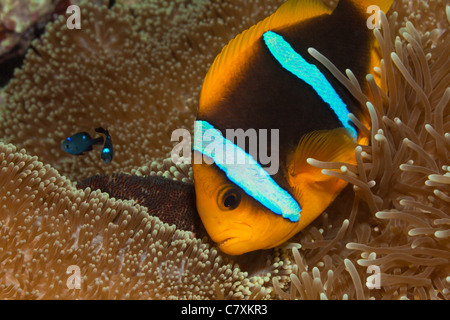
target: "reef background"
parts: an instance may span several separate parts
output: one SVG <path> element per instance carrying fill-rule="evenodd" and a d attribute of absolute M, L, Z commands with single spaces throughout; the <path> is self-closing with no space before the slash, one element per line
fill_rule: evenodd
<path fill-rule="evenodd" d="M 334 72 L 364 106 L 369 99 L 371 131 L 366 130 L 371 146 L 356 148 L 358 166 L 316 163 L 331 175 L 337 175 L 350 182 L 350 186 L 321 217 L 282 247 L 235 257 L 224 256 L 207 238 L 196 239 L 191 232 L 176 229 L 149 215 L 147 209 L 133 201 L 121 201 L 92 189 L 76 190 L 75 182 L 96 174 L 127 173 L 142 176 L 156 175 L 192 184 L 190 165 L 174 165 L 168 157 L 174 143 L 170 141 L 173 129 L 184 128 L 192 131 L 202 80 L 214 58 L 225 44 L 237 34 L 272 13 L 284 0 L 186 1 L 118 1 L 110 10 L 107 3 L 81 3 L 82 30 L 68 30 L 64 15 L 49 24 L 40 39 L 34 40 L 22 66 L 2 91 L 0 133 L 0 297 L 11 299 L 230 299 L 448 299 L 450 278 L 450 177 L 448 160 L 450 156 L 450 118 L 448 107 L 450 96 L 449 8 L 444 1 L 396 1 L 376 34 L 383 62 L 380 68 L 380 88 L 369 76 L 370 98 L 364 96 L 349 72 L 346 76 Z M 92 130 L 98 126 L 106 126 L 114 137 L 115 159 L 110 165 L 104 164 L 93 151 L 83 157 L 73 157 L 60 150 L 61 141 L 75 132 Z M 381 288 L 370 290 L 365 284 L 369 265 L 381 269 Z M 81 272 L 81 289 L 68 288 L 68 266 L 77 266 Z M 332 71 L 333 65 L 318 57 Z"/>

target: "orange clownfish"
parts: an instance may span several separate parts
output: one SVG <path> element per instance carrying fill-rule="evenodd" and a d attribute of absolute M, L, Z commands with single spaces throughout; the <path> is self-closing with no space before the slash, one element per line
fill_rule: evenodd
<path fill-rule="evenodd" d="M 342 180 L 321 174 L 321 170 L 308 164 L 308 157 L 323 161 L 355 163 L 355 146 L 363 140 L 358 129 L 348 118 L 350 112 L 361 118 L 367 116 L 360 105 L 331 73 L 311 56 L 309 48 L 314 48 L 330 60 L 342 72 L 350 68 L 360 83 L 379 61 L 374 53 L 375 43 L 372 30 L 368 28 L 367 8 L 374 4 L 386 13 L 394 0 L 341 0 L 333 11 L 317 0 L 289 0 L 270 16 L 231 40 L 216 58 L 205 78 L 202 88 L 194 135 L 194 160 L 193 169 L 197 208 L 202 221 L 210 237 L 226 254 L 237 255 L 260 249 L 268 249 L 282 244 L 309 224 L 326 209 L 347 184 Z M 253 133 L 260 142 L 269 131 L 274 138 L 267 151 L 278 156 L 277 172 L 270 172 L 261 164 L 267 164 L 261 153 L 254 152 L 254 146 L 245 143 Z M 238 131 L 246 134 L 244 143 L 235 143 Z"/>

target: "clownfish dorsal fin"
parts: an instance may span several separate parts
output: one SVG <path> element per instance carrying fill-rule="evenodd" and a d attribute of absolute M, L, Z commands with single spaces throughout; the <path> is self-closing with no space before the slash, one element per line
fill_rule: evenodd
<path fill-rule="evenodd" d="M 366 12 L 367 9 L 372 6 L 375 5 L 381 9 L 384 13 L 388 13 L 387 12 L 391 6 L 394 0 L 346 0 L 351 2 L 358 8 L 362 11 Z"/>
<path fill-rule="evenodd" d="M 291 186 L 299 187 L 299 186 L 326 180 L 331 178 L 322 174 L 320 169 L 309 164 L 308 161 L 309 158 L 325 162 L 340 162 L 352 164 L 356 164 L 355 155 L 355 151 L 356 143 L 345 128 L 338 128 L 331 130 L 320 130 L 311 132 L 304 135 L 300 140 L 296 149 L 289 162 L 288 171 L 288 176 Z"/>
<path fill-rule="evenodd" d="M 211 106 L 211 100 L 218 96 L 218 93 L 234 79 L 229 76 L 236 75 L 239 73 L 231 71 L 240 70 L 245 63 L 248 56 L 252 51 L 252 48 L 256 41 L 261 38 L 264 33 L 270 30 L 274 30 L 287 27 L 308 19 L 325 14 L 331 14 L 332 10 L 325 6 L 321 0 L 289 0 L 278 8 L 276 12 L 240 34 L 233 39 L 224 47 L 211 66 L 204 80 L 200 98 L 200 106 Z"/>

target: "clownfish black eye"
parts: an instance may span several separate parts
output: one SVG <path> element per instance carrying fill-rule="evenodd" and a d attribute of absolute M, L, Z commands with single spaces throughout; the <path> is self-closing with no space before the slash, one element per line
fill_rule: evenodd
<path fill-rule="evenodd" d="M 240 191 L 236 188 L 228 188 L 219 194 L 218 203 L 219 207 L 224 211 L 228 211 L 236 209 L 239 205 L 241 201 L 241 195 Z"/>

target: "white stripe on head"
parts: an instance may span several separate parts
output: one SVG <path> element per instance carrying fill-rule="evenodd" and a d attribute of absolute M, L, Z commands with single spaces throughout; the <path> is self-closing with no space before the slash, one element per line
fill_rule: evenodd
<path fill-rule="evenodd" d="M 196 121 L 194 133 L 194 149 L 204 155 L 212 159 L 217 166 L 225 173 L 229 180 L 237 185 L 250 196 L 275 213 L 293 222 L 297 222 L 300 218 L 301 209 L 297 202 L 286 190 L 282 189 L 251 155 L 227 139 L 216 129 L 212 125 L 205 121 Z"/>

